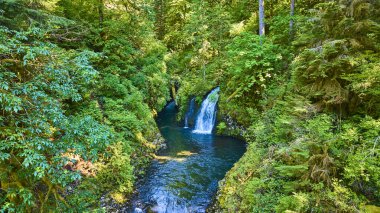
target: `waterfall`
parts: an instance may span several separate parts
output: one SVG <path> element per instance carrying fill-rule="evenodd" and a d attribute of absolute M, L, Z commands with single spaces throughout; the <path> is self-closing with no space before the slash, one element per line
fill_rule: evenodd
<path fill-rule="evenodd" d="M 185 124 L 184 128 L 189 128 L 189 120 L 191 120 L 194 113 L 195 105 L 195 98 L 192 98 L 189 105 L 189 108 L 185 116 Z"/>
<path fill-rule="evenodd" d="M 219 87 L 218 87 L 213 90 L 210 93 L 202 103 L 201 106 L 200 110 L 196 119 L 195 127 L 193 132 L 196 133 L 207 134 L 211 134 L 216 118 L 216 106 L 219 96 L 218 92 L 220 91 Z"/>

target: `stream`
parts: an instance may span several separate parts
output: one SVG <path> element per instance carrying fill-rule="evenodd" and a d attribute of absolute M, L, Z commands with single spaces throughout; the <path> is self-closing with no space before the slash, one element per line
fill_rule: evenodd
<path fill-rule="evenodd" d="M 137 187 L 137 193 L 132 202 L 131 211 L 136 213 L 143 212 L 171 213 L 204 212 L 212 200 L 217 190 L 218 182 L 224 177 L 226 173 L 241 156 L 246 150 L 244 142 L 235 138 L 213 135 L 211 131 L 199 130 L 193 130 L 190 125 L 187 129 L 176 121 L 177 109 L 173 101 L 165 107 L 165 109 L 158 114 L 157 123 L 162 135 L 166 139 L 167 148 L 161 151 L 152 163 L 146 174 L 145 178 L 141 180 Z M 199 119 L 212 119 L 215 123 L 215 107 L 212 109 L 204 104 L 209 98 L 207 96 L 198 112 L 195 126 L 199 125 Z M 202 115 L 202 109 L 206 107 L 203 111 L 208 112 L 212 110 L 213 115 Z M 209 128 L 213 129 L 213 125 Z"/>

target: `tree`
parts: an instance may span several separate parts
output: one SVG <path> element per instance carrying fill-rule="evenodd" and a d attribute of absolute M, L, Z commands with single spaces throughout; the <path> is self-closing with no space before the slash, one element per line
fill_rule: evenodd
<path fill-rule="evenodd" d="M 7 212 L 19 212 L 28 211 L 33 212 L 37 210 L 50 211 L 52 206 L 59 206 L 63 209 L 71 207 L 63 195 L 66 186 L 75 181 L 79 180 L 82 176 L 80 171 L 64 169 L 69 162 L 75 163 L 69 155 L 76 155 L 88 162 L 95 162 L 113 140 L 110 129 L 89 116 L 67 114 L 65 108 L 71 108 L 71 103 L 80 103 L 90 92 L 87 88 L 93 86 L 98 73 L 90 63 L 98 57 L 95 53 L 88 51 L 67 51 L 51 43 L 38 41 L 46 33 L 38 28 L 32 28 L 28 31 L 20 32 L 12 31 L 4 27 L 0 27 L 0 44 L 2 48 L 2 57 L 0 61 L 0 108 L 2 112 L 0 116 L 0 178 L 1 196 L 0 203 L 1 209 Z"/>
<path fill-rule="evenodd" d="M 293 37 L 293 33 L 294 17 L 295 1 L 296 0 L 291 0 L 290 9 L 290 14 L 291 18 L 290 16 L 289 30 L 290 36 Z"/>
<path fill-rule="evenodd" d="M 265 34 L 265 17 L 264 4 L 264 0 L 259 0 L 259 34 L 260 36 L 264 36 Z"/>
<path fill-rule="evenodd" d="M 99 27 L 100 29 L 103 28 L 104 16 L 104 5 L 103 0 L 99 0 L 98 2 L 98 6 L 99 22 Z"/>
<path fill-rule="evenodd" d="M 161 40 L 164 38 L 165 32 L 165 14 L 166 4 L 166 0 L 155 0 L 155 23 L 157 38 Z"/>

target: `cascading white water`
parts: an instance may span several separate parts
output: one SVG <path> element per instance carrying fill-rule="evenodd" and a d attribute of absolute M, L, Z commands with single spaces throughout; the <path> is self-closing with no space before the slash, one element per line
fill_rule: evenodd
<path fill-rule="evenodd" d="M 193 113 L 194 115 L 195 103 L 195 98 L 192 98 L 190 102 L 188 111 L 185 116 L 185 124 L 184 128 L 189 128 L 189 120 L 192 119 Z"/>
<path fill-rule="evenodd" d="M 216 117 L 216 106 L 219 96 L 218 92 L 220 91 L 219 87 L 218 87 L 213 90 L 210 93 L 202 103 L 201 106 L 200 110 L 196 119 L 195 127 L 193 131 L 195 133 L 207 134 L 211 134 L 212 131 L 215 123 Z"/>

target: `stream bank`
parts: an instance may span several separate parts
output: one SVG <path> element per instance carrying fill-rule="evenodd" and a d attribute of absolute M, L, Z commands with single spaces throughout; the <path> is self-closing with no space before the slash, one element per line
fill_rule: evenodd
<path fill-rule="evenodd" d="M 206 208 L 210 205 L 215 194 L 218 188 L 218 181 L 224 178 L 225 174 L 242 155 L 245 151 L 245 142 L 234 138 L 212 134 L 198 134 L 190 128 L 185 128 L 175 119 L 178 111 L 173 101 L 157 116 L 157 123 L 161 132 L 167 143 L 167 148 L 159 152 L 154 160 L 145 177 L 137 186 L 137 194 L 132 200 L 131 204 L 127 212 L 206 212 Z M 209 115 L 203 115 L 211 119 L 215 119 Z"/>

